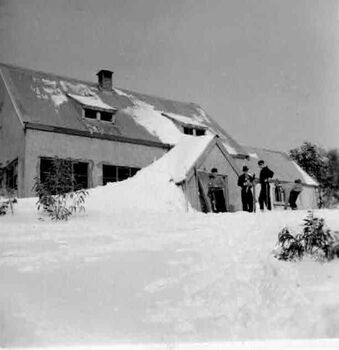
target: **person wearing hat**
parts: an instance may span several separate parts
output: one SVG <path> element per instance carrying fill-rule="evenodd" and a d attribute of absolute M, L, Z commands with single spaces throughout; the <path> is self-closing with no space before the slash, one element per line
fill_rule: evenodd
<path fill-rule="evenodd" d="M 243 166 L 242 171 L 243 169 L 243 174 L 241 174 L 238 178 L 238 186 L 241 187 L 241 197 L 242 201 L 243 211 L 253 212 L 253 198 L 252 189 L 253 183 L 255 176 L 250 174 L 248 171 L 250 169 L 246 166 Z"/>
<path fill-rule="evenodd" d="M 259 196 L 259 203 L 261 211 L 265 210 L 264 209 L 264 203 L 269 211 L 271 209 L 270 188 L 269 179 L 273 177 L 274 176 L 274 172 L 266 166 L 264 161 L 259 159 L 258 164 L 258 165 L 261 170 L 260 169 L 259 179 L 261 186 L 261 190 Z"/>

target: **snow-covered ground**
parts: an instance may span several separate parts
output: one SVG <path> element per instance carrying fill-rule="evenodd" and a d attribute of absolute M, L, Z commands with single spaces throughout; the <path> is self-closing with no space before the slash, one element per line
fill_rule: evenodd
<path fill-rule="evenodd" d="M 0 218 L 0 346 L 48 346 L 105 345 L 131 343 L 138 344 L 179 344 L 200 343 L 219 344 L 224 341 L 242 340 L 339 338 L 339 261 L 321 264 L 310 260 L 294 263 L 278 261 L 272 255 L 279 230 L 286 225 L 297 230 L 307 213 L 303 211 L 280 211 L 254 214 L 246 213 L 204 214 L 186 210 L 184 195 L 169 178 L 163 167 L 158 173 L 152 165 L 126 181 L 90 190 L 85 213 L 77 214 L 67 222 L 53 222 L 35 210 L 35 199 L 20 199 L 13 216 L 9 214 Z M 321 210 L 314 213 L 325 218 L 327 225 L 334 230 L 339 230 L 339 210 Z"/>

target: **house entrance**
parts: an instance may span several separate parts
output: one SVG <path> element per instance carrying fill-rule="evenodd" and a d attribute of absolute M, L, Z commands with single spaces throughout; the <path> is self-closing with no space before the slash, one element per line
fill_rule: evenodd
<path fill-rule="evenodd" d="M 229 207 L 228 202 L 228 179 L 227 175 L 223 174 L 218 174 L 219 181 L 218 182 L 221 186 L 211 191 L 208 185 L 211 180 L 212 174 L 208 172 L 199 170 L 197 172 L 197 176 L 199 192 L 199 196 L 201 207 L 203 212 L 227 212 Z"/>

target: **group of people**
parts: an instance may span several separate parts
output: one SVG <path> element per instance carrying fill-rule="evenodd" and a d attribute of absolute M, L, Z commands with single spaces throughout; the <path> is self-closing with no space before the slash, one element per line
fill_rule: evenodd
<path fill-rule="evenodd" d="M 243 166 L 242 170 L 243 172 L 238 178 L 238 186 L 241 187 L 241 196 L 243 211 L 253 212 L 255 208 L 255 193 L 253 193 L 256 183 L 259 182 L 260 186 L 259 202 L 260 210 L 263 211 L 265 207 L 270 211 L 272 208 L 270 193 L 270 179 L 274 177 L 274 172 L 265 164 L 264 160 L 259 160 L 258 165 L 260 169 L 259 177 L 258 181 L 254 174 L 250 174 L 248 166 Z M 211 171 L 210 180 L 208 184 L 208 193 L 211 203 L 211 208 L 213 212 L 226 212 L 226 204 L 224 191 L 225 185 L 222 178 L 218 176 L 218 170 L 214 167 Z M 297 206 L 296 202 L 299 195 L 303 189 L 302 183 L 300 179 L 296 179 L 291 189 L 287 199 L 287 193 L 285 192 L 286 199 L 284 208 L 287 209 L 288 203 L 292 210 L 296 210 Z"/>
<path fill-rule="evenodd" d="M 249 173 L 249 168 L 245 165 L 242 170 L 243 170 L 243 174 L 240 175 L 238 179 L 238 184 L 241 188 L 241 196 L 243 208 L 244 211 L 253 212 L 255 203 L 252 190 L 256 183 L 256 179 L 254 173 L 253 175 Z M 260 209 L 263 210 L 265 205 L 269 211 L 272 209 L 270 194 L 270 186 L 269 179 L 274 177 L 274 172 L 266 166 L 264 160 L 259 160 L 258 165 L 260 169 L 259 180 L 261 187 L 259 197 L 259 201 Z"/>
<path fill-rule="evenodd" d="M 238 184 L 241 188 L 241 195 L 243 207 L 243 211 L 253 212 L 255 203 L 255 199 L 252 190 L 257 182 L 254 174 L 250 174 L 247 166 L 244 166 L 242 170 L 243 170 L 243 174 L 239 176 L 238 180 Z M 263 212 L 265 205 L 268 210 L 272 209 L 270 194 L 270 179 L 274 177 L 274 172 L 267 166 L 263 160 L 259 160 L 258 165 L 260 169 L 259 179 L 260 187 L 259 201 L 260 211 L 261 209 Z M 296 179 L 291 189 L 288 197 L 285 189 L 284 191 L 286 199 L 284 206 L 286 210 L 289 204 L 292 210 L 296 210 L 297 206 L 296 202 L 299 195 L 303 189 L 302 182 L 300 179 Z"/>

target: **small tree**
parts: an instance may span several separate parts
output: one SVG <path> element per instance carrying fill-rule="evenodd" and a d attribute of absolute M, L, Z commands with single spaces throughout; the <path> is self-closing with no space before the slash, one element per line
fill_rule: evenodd
<path fill-rule="evenodd" d="M 331 206 L 331 204 L 336 205 L 339 201 L 339 154 L 338 150 L 334 149 L 332 149 L 327 153 L 328 163 L 328 179 L 327 179 L 330 204 Z"/>
<path fill-rule="evenodd" d="M 328 156 L 326 151 L 316 145 L 309 142 L 304 142 L 300 147 L 290 150 L 289 155 L 297 164 L 311 176 L 317 180 L 319 184 L 320 188 L 320 200 L 319 207 L 328 206 L 331 200 L 332 192 L 332 184 L 329 175 L 330 164 Z"/>
<path fill-rule="evenodd" d="M 85 190 L 80 188 L 74 177 L 73 170 L 73 166 L 71 161 L 62 159 L 56 157 L 52 159 L 51 166 L 47 174 L 45 174 L 44 179 L 35 178 L 35 183 L 33 189 L 39 197 L 37 204 L 38 210 L 42 209 L 54 220 L 67 220 L 71 215 L 77 211 L 85 211 L 84 205 L 86 197 L 89 193 Z"/>
<path fill-rule="evenodd" d="M 292 234 L 288 228 L 283 228 L 278 235 L 278 250 L 276 257 L 281 260 L 291 261 L 300 259 L 305 255 L 310 256 L 322 261 L 328 261 L 334 259 L 335 257 L 339 257 L 339 241 L 338 232 L 332 232 L 327 228 L 325 228 L 325 222 L 323 218 L 314 217 L 313 212 L 310 211 L 304 221 L 302 232 L 296 235 Z"/>
<path fill-rule="evenodd" d="M 320 184 L 325 184 L 327 179 L 328 171 L 328 159 L 324 150 L 316 145 L 309 142 L 304 142 L 300 147 L 292 149 L 289 152 L 290 157 L 304 170 L 310 175 L 316 179 Z"/>

